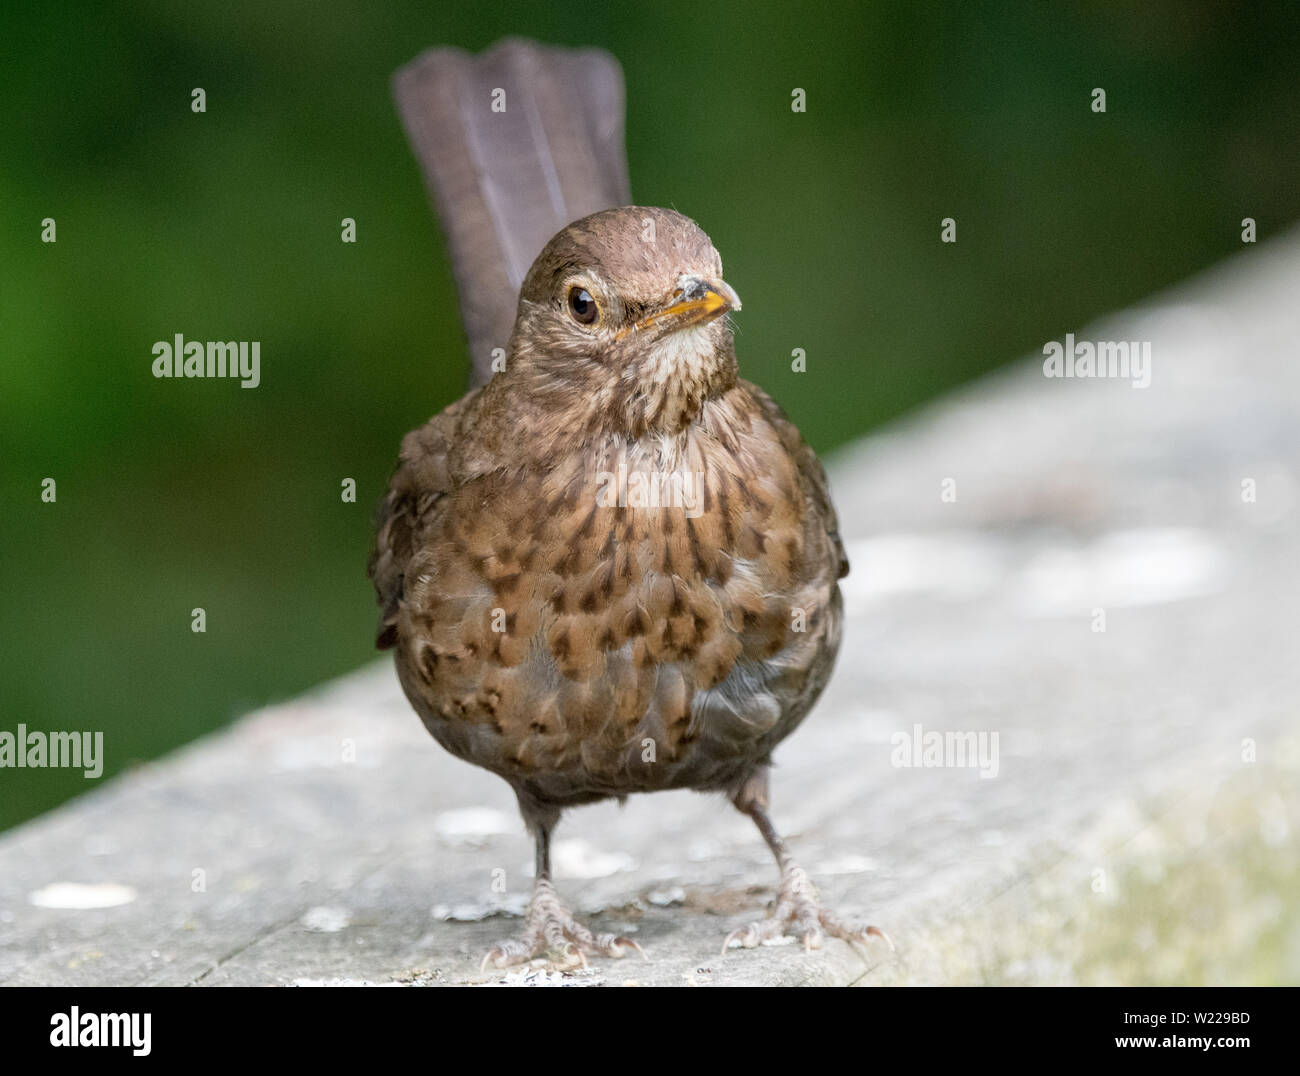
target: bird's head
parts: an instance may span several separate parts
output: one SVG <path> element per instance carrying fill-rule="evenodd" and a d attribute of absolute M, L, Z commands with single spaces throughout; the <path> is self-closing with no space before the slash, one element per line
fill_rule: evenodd
<path fill-rule="evenodd" d="M 637 435 L 680 432 L 697 417 L 706 399 L 734 386 L 737 375 L 731 328 L 726 315 L 741 308 L 738 295 L 722 278 L 721 259 L 706 234 L 689 217 L 660 208 L 625 207 L 596 213 L 568 225 L 546 244 L 523 282 L 505 377 L 538 399 L 581 401 L 583 414 L 594 415 L 606 432 Z"/>

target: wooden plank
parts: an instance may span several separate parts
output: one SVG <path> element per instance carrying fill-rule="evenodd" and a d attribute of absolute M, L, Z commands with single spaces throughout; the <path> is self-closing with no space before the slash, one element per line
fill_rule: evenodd
<path fill-rule="evenodd" d="M 776 874 L 753 828 L 722 800 L 678 792 L 570 812 L 558 833 L 557 884 L 600 928 L 634 932 L 652 960 L 595 961 L 587 972 L 479 973 L 479 957 L 497 937 L 512 933 L 530 882 L 530 851 L 505 784 L 446 755 L 424 734 L 383 661 L 133 772 L 0 838 L 0 984 L 626 983 L 675 985 L 918 982 L 1300 982 L 1299 781 L 1296 546 L 1300 509 L 1300 236 L 1290 235 L 1148 305 L 1080 332 L 1080 339 L 1150 341 L 1151 385 L 1043 377 L 1040 356 L 987 379 L 841 454 L 831 469 L 854 569 L 846 584 L 848 628 L 839 670 L 818 710 L 777 755 L 775 818 L 828 900 L 889 930 L 899 951 L 834 942 L 808 956 L 793 945 L 719 954 L 726 931 L 765 912 Z M 996 776 L 968 767 L 895 765 L 918 724 L 922 731 L 997 734 Z M 130 897 L 113 907 L 48 907 L 114 897 Z M 1255 481 L 1255 502 L 1242 500 L 1243 480 Z"/>

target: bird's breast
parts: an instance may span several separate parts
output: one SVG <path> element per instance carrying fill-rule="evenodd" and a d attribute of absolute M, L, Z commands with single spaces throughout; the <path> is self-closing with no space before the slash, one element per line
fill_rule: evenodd
<path fill-rule="evenodd" d="M 552 462 L 549 468 L 487 474 L 455 491 L 407 570 L 399 657 L 403 684 L 434 735 L 453 752 L 510 777 L 551 785 L 555 799 L 566 789 L 598 794 L 715 783 L 784 734 L 783 724 L 801 717 L 810 679 L 839 639 L 834 572 L 808 562 L 825 551 L 809 548 L 804 505 L 787 457 L 738 443 L 730 450 L 707 438 L 614 443 Z"/>

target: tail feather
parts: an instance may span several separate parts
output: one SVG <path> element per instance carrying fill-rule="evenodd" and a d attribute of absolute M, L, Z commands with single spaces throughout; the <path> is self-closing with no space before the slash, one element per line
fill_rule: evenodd
<path fill-rule="evenodd" d="M 409 139 L 423 171 L 446 236 L 457 282 L 472 364 L 471 386 L 490 379 L 493 349 L 506 347 L 514 322 L 520 285 L 535 256 L 558 230 L 581 216 L 631 202 L 624 144 L 624 91 L 621 69 L 612 55 L 596 49 L 562 49 L 511 37 L 477 57 L 451 47 L 426 51 L 394 75 L 394 94 Z"/>

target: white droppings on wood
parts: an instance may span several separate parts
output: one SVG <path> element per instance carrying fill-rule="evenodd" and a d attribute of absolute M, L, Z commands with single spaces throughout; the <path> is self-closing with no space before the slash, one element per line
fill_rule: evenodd
<path fill-rule="evenodd" d="M 552 843 L 551 855 L 553 868 L 558 877 L 577 879 L 594 879 L 607 877 L 621 871 L 636 870 L 637 860 L 622 851 L 607 852 L 582 839 L 570 839 Z"/>
<path fill-rule="evenodd" d="M 29 902 L 36 907 L 69 910 L 82 910 L 118 907 L 137 900 L 137 891 L 129 886 L 112 883 L 100 883 L 88 884 L 68 882 L 56 882 L 43 887 L 29 894 Z"/>
<path fill-rule="evenodd" d="M 351 923 L 351 914 L 348 909 L 337 906 L 318 906 L 310 909 L 302 916 L 300 922 L 308 930 L 321 933 L 336 933 L 345 929 Z"/>
<path fill-rule="evenodd" d="M 493 837 L 519 833 L 523 827 L 519 818 L 496 808 L 481 806 L 472 806 L 443 812 L 435 817 L 433 825 L 435 834 L 447 845 L 457 847 L 480 847 Z"/>

